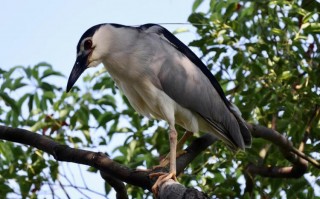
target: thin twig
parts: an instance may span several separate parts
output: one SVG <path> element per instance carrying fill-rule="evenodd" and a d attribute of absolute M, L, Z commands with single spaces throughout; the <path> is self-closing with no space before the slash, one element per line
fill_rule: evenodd
<path fill-rule="evenodd" d="M 70 197 L 66 190 L 65 189 L 65 188 L 61 182 L 62 181 L 58 180 L 60 186 L 63 191 L 68 199 L 70 199 Z"/>
<path fill-rule="evenodd" d="M 55 197 L 55 194 L 53 188 L 52 189 L 51 185 L 49 185 L 49 189 L 50 189 L 52 195 L 52 199 L 56 198 Z M 42 173 L 45 177 L 45 178 L 49 180 L 49 179 L 46 174 L 47 173 L 42 172 Z"/>
<path fill-rule="evenodd" d="M 301 142 L 299 147 L 299 151 L 304 151 L 305 144 L 307 141 L 310 135 L 312 124 L 313 126 L 313 123 L 319 115 L 320 113 L 320 107 L 319 105 L 315 105 L 314 111 L 313 112 L 307 123 L 307 125 L 304 136 Z"/>
<path fill-rule="evenodd" d="M 80 172 L 80 176 L 82 180 L 85 187 L 88 187 L 85 180 L 83 175 L 82 172 L 82 171 L 79 164 L 78 163 L 78 168 Z"/>
<path fill-rule="evenodd" d="M 76 180 L 74 175 L 74 171 L 70 168 L 70 164 L 66 164 L 66 166 L 68 170 L 68 174 L 70 174 L 74 183 L 76 183 Z M 66 171 L 65 174 L 67 174 Z M 67 178 L 67 176 L 64 177 Z M 70 179 L 69 181 L 71 181 Z"/>
<path fill-rule="evenodd" d="M 107 198 L 105 194 L 100 193 L 89 188 L 78 186 L 70 184 L 68 185 L 64 185 L 62 186 L 71 188 L 84 190 L 95 194 L 98 195 L 102 196 Z M 50 185 L 53 186 L 51 185 L 56 185 L 48 182 L 44 184 Z"/>
<path fill-rule="evenodd" d="M 306 160 L 314 166 L 318 168 L 320 168 L 320 163 L 316 160 L 311 157 L 306 155 L 302 152 L 295 148 L 292 148 L 291 151 L 300 157 Z"/>
<path fill-rule="evenodd" d="M 70 185 L 74 188 L 81 194 L 87 198 L 90 199 L 90 197 L 86 194 L 80 190 L 75 187 L 77 186 L 73 186 L 73 184 L 69 178 L 65 175 L 61 174 L 61 177 L 62 175 L 69 184 Z"/>

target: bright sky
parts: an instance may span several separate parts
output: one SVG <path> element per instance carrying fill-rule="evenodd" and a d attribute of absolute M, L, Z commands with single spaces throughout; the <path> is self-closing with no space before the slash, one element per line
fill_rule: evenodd
<path fill-rule="evenodd" d="M 67 76 L 71 70 L 75 60 L 76 50 L 76 45 L 82 34 L 90 27 L 96 24 L 109 22 L 130 25 L 138 25 L 146 23 L 180 23 L 187 22 L 187 19 L 191 12 L 193 0 L 164 0 L 160 1 L 152 0 L 143 0 L 131 1 L 127 0 L 107 1 L 101 1 L 97 0 L 91 1 L 78 0 L 60 1 L 18 1 L 15 0 L 2 2 L 0 8 L 0 28 L 1 34 L 0 41 L 2 48 L 0 55 L 0 67 L 6 69 L 16 65 L 31 66 L 43 61 L 50 63 L 53 67 Z M 181 40 L 187 43 L 193 39 L 194 34 L 189 33 L 178 35 Z M 171 30 L 182 27 L 191 28 L 189 25 L 166 25 L 165 27 Z"/>
<path fill-rule="evenodd" d="M 128 0 L 106 1 L 95 0 L 91 1 L 78 0 L 58 1 L 43 1 L 38 0 L 30 1 L 22 1 L 12 0 L 10 1 L 1 2 L 0 11 L 0 31 L 1 33 L 0 42 L 2 46 L 0 56 L 0 68 L 7 70 L 14 66 L 20 65 L 25 66 L 32 66 L 43 61 L 50 63 L 57 70 L 68 76 L 74 63 L 76 56 L 76 45 L 84 31 L 96 24 L 103 23 L 118 23 L 128 25 L 138 25 L 146 23 L 186 23 L 188 17 L 191 13 L 192 4 L 194 0 L 140 0 L 132 1 Z M 104 184 L 99 175 L 90 175 L 85 172 L 84 177 L 88 182 L 88 186 L 103 194 Z M 71 179 L 76 181 L 80 174 L 74 168 L 78 166 L 72 165 L 62 164 L 63 169 L 67 173 L 71 171 L 75 171 Z M 186 44 L 196 38 L 194 32 L 179 34 L 178 37 Z M 192 29 L 191 25 L 163 25 L 167 28 L 172 31 L 178 28 L 185 28 Z M 65 196 L 59 187 L 55 187 L 56 194 L 63 198 Z M 58 82 L 64 87 L 67 82 L 67 78 L 62 82 Z M 76 191 L 71 198 L 80 198 Z M 99 198 L 96 194 L 90 197 Z M 88 167 L 80 167 L 86 171 Z M 49 198 L 51 193 L 47 192 Z M 110 198 L 115 197 L 112 194 Z"/>

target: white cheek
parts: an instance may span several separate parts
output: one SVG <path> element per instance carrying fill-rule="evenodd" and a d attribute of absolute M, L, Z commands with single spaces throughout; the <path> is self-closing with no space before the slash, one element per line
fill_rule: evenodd
<path fill-rule="evenodd" d="M 101 63 L 102 61 L 100 55 L 97 54 L 100 54 L 95 51 L 93 51 L 89 59 L 89 63 L 88 67 L 95 67 Z"/>

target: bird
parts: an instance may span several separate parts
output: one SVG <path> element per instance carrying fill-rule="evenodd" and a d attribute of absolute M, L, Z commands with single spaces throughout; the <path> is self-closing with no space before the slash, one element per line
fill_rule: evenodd
<path fill-rule="evenodd" d="M 179 125 L 188 132 L 203 132 L 210 133 L 223 142 L 233 151 L 243 150 L 251 145 L 251 135 L 238 108 L 227 99 L 221 86 L 208 68 L 192 50 L 167 29 L 160 25 L 150 23 L 138 26 L 130 26 L 112 23 L 104 23 L 93 26 L 84 32 L 77 45 L 77 58 L 68 79 L 66 91 L 69 92 L 77 80 L 86 69 L 95 67 L 102 63 L 118 87 L 127 98 L 133 108 L 140 114 L 144 116 L 167 121 L 169 129 L 169 142 L 170 146 L 169 159 L 169 173 L 160 176 L 161 181 L 157 185 L 161 184 L 165 180 L 172 179 L 176 180 L 176 167 L 177 133 L 175 125 Z M 157 190 L 157 186 L 152 188 L 153 192 Z"/>

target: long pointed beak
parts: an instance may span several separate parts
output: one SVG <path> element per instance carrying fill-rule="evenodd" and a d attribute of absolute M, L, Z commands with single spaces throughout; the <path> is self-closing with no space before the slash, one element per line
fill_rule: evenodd
<path fill-rule="evenodd" d="M 70 74 L 67 85 L 66 92 L 69 92 L 70 90 L 81 75 L 87 68 L 87 60 L 88 56 L 86 55 L 79 55 L 77 58 L 77 59 Z"/>

